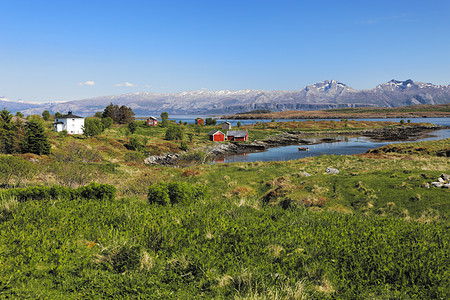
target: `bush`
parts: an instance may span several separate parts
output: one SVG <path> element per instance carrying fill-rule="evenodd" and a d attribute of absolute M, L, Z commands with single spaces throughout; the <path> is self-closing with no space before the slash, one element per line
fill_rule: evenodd
<path fill-rule="evenodd" d="M 108 128 L 110 128 L 113 123 L 113 119 L 110 117 L 104 117 L 106 118 L 102 118 L 101 121 L 102 124 L 105 129 Z"/>
<path fill-rule="evenodd" d="M 177 126 L 170 126 L 166 131 L 165 135 L 165 139 L 168 140 L 182 140 L 183 138 L 183 131 L 181 127 Z"/>
<path fill-rule="evenodd" d="M 95 136 L 100 134 L 104 131 L 104 127 L 102 122 L 100 119 L 88 117 L 89 118 L 85 118 L 83 129 L 83 134 L 88 137 L 91 136 Z"/>
<path fill-rule="evenodd" d="M 0 155 L 0 184 L 3 186 L 8 186 L 12 184 L 20 184 L 23 179 L 28 179 L 34 176 L 37 170 L 36 166 L 32 163 L 20 157 L 5 155 Z"/>
<path fill-rule="evenodd" d="M 141 151 L 142 153 L 145 149 L 145 147 L 148 142 L 148 140 L 147 138 L 139 139 L 134 137 L 130 139 L 129 143 L 124 146 L 129 150 Z"/>
<path fill-rule="evenodd" d="M 116 190 L 115 186 L 106 184 L 101 184 L 93 182 L 89 184 L 89 185 L 81 187 L 77 189 L 80 196 L 81 197 L 86 199 L 107 200 L 111 200 L 115 199 L 116 191 Z"/>
<path fill-rule="evenodd" d="M 180 203 L 181 204 L 189 204 L 194 201 L 204 199 L 207 195 L 207 191 L 206 186 L 200 185 L 195 186 L 188 183 L 182 182 L 172 182 L 168 184 L 164 183 L 155 184 L 150 187 L 148 193 L 148 199 L 150 203 L 155 203 L 163 205 Z"/>
<path fill-rule="evenodd" d="M 138 123 L 135 121 L 133 121 L 128 124 L 128 128 L 133 135 L 136 131 L 138 127 Z"/>
<path fill-rule="evenodd" d="M 162 205 L 166 205 L 170 204 L 170 200 L 168 191 L 167 186 L 165 183 L 158 183 L 160 184 L 155 184 L 149 187 L 148 192 L 148 201 L 151 203 L 156 203 Z"/>
<path fill-rule="evenodd" d="M 186 142 L 181 142 L 180 145 L 180 149 L 184 151 L 187 151 L 188 150 L 188 146 Z"/>
<path fill-rule="evenodd" d="M 1 192 L 0 197 L 14 197 L 20 202 L 25 202 L 29 200 L 46 200 L 59 198 L 70 199 L 75 199 L 80 197 L 85 199 L 106 200 L 111 200 L 115 199 L 116 189 L 114 186 L 106 184 L 91 183 L 91 184 L 76 189 L 60 186 L 54 186 L 50 187 L 44 186 L 36 186 L 32 187 L 11 189 Z"/>

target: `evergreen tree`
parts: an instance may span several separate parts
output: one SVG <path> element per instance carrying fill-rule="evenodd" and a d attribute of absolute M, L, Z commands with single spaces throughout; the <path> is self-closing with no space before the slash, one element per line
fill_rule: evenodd
<path fill-rule="evenodd" d="M 134 120 L 134 115 L 135 115 L 131 108 L 124 105 L 123 105 L 119 108 L 118 112 L 117 123 L 121 124 L 125 124 L 129 123 Z"/>
<path fill-rule="evenodd" d="M 19 120 L 12 122 L 12 117 L 11 113 L 4 108 L 0 113 L 0 153 L 12 154 L 13 153 L 20 153 L 21 148 L 20 144 L 24 134 L 23 129 L 23 123 Z"/>
<path fill-rule="evenodd" d="M 37 119 L 33 118 L 27 122 L 25 130 L 25 134 L 24 138 L 22 142 L 22 153 L 32 153 L 40 155 L 49 154 L 51 146 L 46 135 L 43 123 Z"/>
<path fill-rule="evenodd" d="M 134 115 L 135 115 L 131 108 L 124 105 L 123 104 L 120 108 L 118 105 L 113 105 L 111 102 L 105 109 L 102 114 L 102 117 L 105 118 L 109 117 L 115 122 L 113 123 L 125 124 L 129 123 L 134 119 Z"/>
<path fill-rule="evenodd" d="M 107 106 L 106 106 L 103 112 L 102 116 L 103 118 L 110 117 L 115 122 L 117 122 L 117 118 L 119 109 L 118 105 L 114 105 L 111 103 Z"/>

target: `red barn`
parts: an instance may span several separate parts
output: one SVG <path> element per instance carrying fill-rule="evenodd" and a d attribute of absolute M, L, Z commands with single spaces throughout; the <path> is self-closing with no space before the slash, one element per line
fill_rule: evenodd
<path fill-rule="evenodd" d="M 225 134 L 219 130 L 213 130 L 208 133 L 208 135 L 210 140 L 213 141 L 225 141 Z"/>
<path fill-rule="evenodd" d="M 152 117 L 147 118 L 146 123 L 147 126 L 157 126 L 157 124 L 158 122 L 156 117 L 150 116 Z"/>
<path fill-rule="evenodd" d="M 195 124 L 198 125 L 202 125 L 203 127 L 204 123 L 204 119 L 200 118 L 196 118 L 195 120 Z"/>
<path fill-rule="evenodd" d="M 227 134 L 227 139 L 230 141 L 248 141 L 248 131 L 228 131 Z"/>

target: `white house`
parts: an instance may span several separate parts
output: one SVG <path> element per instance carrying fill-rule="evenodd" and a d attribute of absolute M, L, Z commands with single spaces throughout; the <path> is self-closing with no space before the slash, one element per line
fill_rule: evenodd
<path fill-rule="evenodd" d="M 55 122 L 53 123 L 55 130 L 55 131 L 60 132 L 66 130 L 68 134 L 83 134 L 84 118 L 79 116 L 73 115 L 71 111 L 69 111 L 67 115 L 64 115 L 57 118 L 55 118 Z"/>

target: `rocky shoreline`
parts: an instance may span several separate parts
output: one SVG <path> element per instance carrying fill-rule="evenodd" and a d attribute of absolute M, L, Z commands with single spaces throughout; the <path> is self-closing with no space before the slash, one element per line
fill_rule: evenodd
<path fill-rule="evenodd" d="M 272 147 L 276 147 L 294 145 L 308 145 L 326 143 L 331 143 L 341 141 L 336 137 L 349 136 L 364 136 L 375 140 L 392 141 L 398 140 L 407 141 L 413 141 L 425 135 L 434 130 L 450 128 L 445 126 L 436 125 L 432 126 L 407 126 L 391 128 L 385 128 L 365 130 L 352 132 L 346 131 L 331 131 L 313 132 L 291 131 L 286 132 L 273 136 L 261 141 L 256 140 L 249 143 L 230 142 L 228 143 L 218 143 L 205 149 L 205 154 L 209 156 L 212 160 L 228 155 L 233 154 L 260 152 Z M 176 165 L 180 158 L 180 154 L 169 154 L 165 155 L 147 157 L 144 162 L 146 164 L 169 165 Z M 317 136 L 325 136 L 323 138 Z"/>

